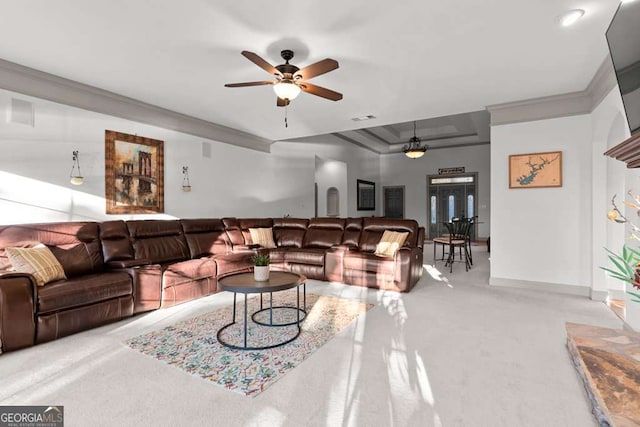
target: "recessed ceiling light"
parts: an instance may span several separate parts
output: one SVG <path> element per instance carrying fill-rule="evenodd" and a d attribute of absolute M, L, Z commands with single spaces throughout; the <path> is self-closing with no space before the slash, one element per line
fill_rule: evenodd
<path fill-rule="evenodd" d="M 371 119 L 375 119 L 376 117 L 372 115 L 364 115 L 366 116 L 361 116 L 353 118 L 352 119 L 352 120 L 357 122 L 362 121 L 370 120 Z"/>
<path fill-rule="evenodd" d="M 585 13 L 585 11 L 581 9 L 574 9 L 566 12 L 558 17 L 558 21 L 559 21 L 561 26 L 568 27 L 576 23 Z"/>

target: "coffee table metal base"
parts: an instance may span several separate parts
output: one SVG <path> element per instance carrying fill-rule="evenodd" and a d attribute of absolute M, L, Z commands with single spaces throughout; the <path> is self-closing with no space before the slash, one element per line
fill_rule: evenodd
<path fill-rule="evenodd" d="M 267 308 L 263 308 L 262 294 L 260 294 L 260 301 L 261 309 L 252 314 L 251 318 L 256 324 L 269 327 L 282 327 L 295 325 L 298 328 L 296 334 L 292 337 L 278 343 L 266 346 L 248 346 L 248 339 L 247 328 L 248 322 L 247 293 L 244 294 L 244 311 L 243 315 L 244 325 L 244 345 L 240 346 L 232 344 L 222 339 L 222 334 L 224 330 L 236 324 L 236 309 L 237 293 L 234 291 L 233 314 L 233 321 L 219 329 L 216 336 L 219 343 L 228 348 L 242 350 L 263 350 L 280 347 L 289 343 L 297 339 L 301 332 L 300 324 L 306 317 L 306 283 L 303 283 L 303 293 L 304 303 L 303 308 L 300 308 L 300 291 L 299 286 L 296 286 L 296 307 L 282 306 L 272 306 L 272 293 L 270 293 L 270 306 Z M 286 323 L 273 323 L 273 309 L 285 309 L 296 310 L 297 316 L 297 321 Z M 270 323 L 266 323 L 254 320 L 254 316 L 259 313 L 270 309 Z M 304 317 L 301 319 L 300 313 L 304 313 Z"/>
<path fill-rule="evenodd" d="M 306 283 L 303 283 L 303 305 L 300 309 L 299 299 L 300 297 L 298 289 L 297 298 L 298 303 L 297 307 L 285 306 L 273 306 L 273 293 L 270 291 L 269 307 L 263 308 L 263 294 L 260 295 L 260 310 L 259 310 L 252 314 L 251 318 L 253 322 L 259 325 L 271 327 L 286 326 L 294 325 L 305 320 L 307 315 L 306 308 Z M 295 310 L 298 310 L 297 320 L 289 323 L 273 323 L 273 309 Z M 265 311 L 269 311 L 269 322 L 264 322 L 256 319 L 255 316 Z M 301 312 L 304 316 L 300 319 L 300 314 Z"/>

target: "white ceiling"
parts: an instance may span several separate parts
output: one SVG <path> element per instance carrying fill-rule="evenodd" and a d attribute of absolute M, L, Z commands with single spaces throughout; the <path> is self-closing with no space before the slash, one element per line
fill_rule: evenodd
<path fill-rule="evenodd" d="M 321 134 L 347 132 L 364 126 L 351 118 L 371 114 L 377 117 L 365 125 L 378 126 L 481 110 L 488 105 L 584 90 L 608 52 L 604 34 L 618 4 L 618 0 L 474 0 L 440 1 L 410 0 L 392 3 L 380 0 L 365 0 L 309 2 L 282 0 L 277 2 L 202 0 L 117 0 L 105 1 L 67 0 L 23 0 L 3 3 L 0 18 L 0 58 L 272 140 L 292 139 Z M 266 80 L 271 76 L 240 55 L 241 50 L 253 51 L 275 65 L 281 63 L 279 52 L 283 49 L 295 50 L 292 63 L 302 67 L 330 56 L 341 64 L 339 69 L 310 81 L 345 94 L 342 101 L 334 102 L 303 93 L 288 108 L 289 128 L 284 127 L 284 109 L 275 106 L 276 99 L 271 87 L 225 88 L 224 83 Z M 583 8 L 587 13 L 573 28 L 561 28 L 555 20 L 560 13 L 573 8 Z"/>

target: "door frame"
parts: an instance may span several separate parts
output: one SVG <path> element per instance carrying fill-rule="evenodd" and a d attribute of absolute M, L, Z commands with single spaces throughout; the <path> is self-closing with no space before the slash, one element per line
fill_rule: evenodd
<path fill-rule="evenodd" d="M 403 196 L 402 219 L 406 218 L 406 190 L 405 185 L 391 185 L 389 186 L 383 186 L 382 189 L 382 215 L 385 216 L 386 203 L 385 190 L 388 188 L 401 188 L 402 190 Z"/>
<path fill-rule="evenodd" d="M 479 191 L 478 172 L 464 172 L 466 173 L 441 175 L 437 174 L 426 175 L 426 192 L 425 196 L 426 202 L 426 217 L 425 238 L 431 240 L 435 236 L 430 236 L 430 226 L 431 204 L 430 197 L 431 183 L 431 178 L 451 178 L 473 176 L 475 188 L 474 203 L 474 214 L 477 215 L 478 209 L 478 197 Z M 434 186 L 443 185 L 449 185 L 447 184 L 437 184 Z M 459 184 L 451 184 L 454 185 L 461 185 Z"/>

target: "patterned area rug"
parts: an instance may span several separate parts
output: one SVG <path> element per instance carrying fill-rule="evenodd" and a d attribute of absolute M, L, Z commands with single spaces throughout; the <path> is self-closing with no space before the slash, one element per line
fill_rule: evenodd
<path fill-rule="evenodd" d="M 305 359 L 353 321 L 374 305 L 337 297 L 307 294 L 307 315 L 301 327 L 302 331 L 296 340 L 283 346 L 266 350 L 234 350 L 223 346 L 217 341 L 216 334 L 220 328 L 231 321 L 233 305 L 183 321 L 163 329 L 132 338 L 124 343 L 131 348 L 233 391 L 249 396 L 256 396 Z M 251 314 L 260 309 L 260 297 L 254 296 L 249 299 L 248 346 L 262 346 L 284 341 L 297 333 L 297 326 L 271 327 L 258 325 L 251 320 Z M 243 325 L 244 295 L 238 295 L 236 324 L 224 330 L 221 338 L 235 345 L 243 345 Z M 281 292 L 273 294 L 273 306 L 295 307 L 296 292 Z M 274 323 L 286 323 L 296 319 L 296 309 L 274 309 Z M 269 312 L 265 311 L 256 315 L 256 321 L 269 322 Z M 264 296 L 264 307 L 268 307 L 268 296 Z"/>

